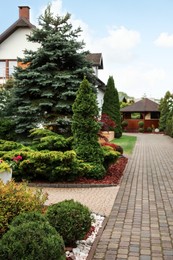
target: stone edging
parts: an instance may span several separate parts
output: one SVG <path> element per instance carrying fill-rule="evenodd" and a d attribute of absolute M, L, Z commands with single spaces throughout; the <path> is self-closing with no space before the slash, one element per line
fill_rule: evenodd
<path fill-rule="evenodd" d="M 119 186 L 115 184 L 84 184 L 68 183 L 63 183 L 65 184 L 61 183 L 28 183 L 29 188 L 30 187 L 47 188 L 101 188 L 108 187 Z"/>
<path fill-rule="evenodd" d="M 92 260 L 95 252 L 96 250 L 96 246 L 97 248 L 98 242 L 99 242 L 101 237 L 106 225 L 107 225 L 108 220 L 108 216 L 107 218 L 106 216 L 103 222 L 102 226 L 99 230 L 97 234 L 93 244 L 86 259 L 87 260 Z"/>

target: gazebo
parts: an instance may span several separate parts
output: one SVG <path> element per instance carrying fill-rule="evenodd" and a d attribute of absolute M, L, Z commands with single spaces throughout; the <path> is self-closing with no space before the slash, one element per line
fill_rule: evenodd
<path fill-rule="evenodd" d="M 160 113 L 159 108 L 159 104 L 147 98 L 143 98 L 143 99 L 131 105 L 125 107 L 120 110 L 122 114 L 122 119 L 123 121 L 127 121 L 128 124 L 126 128 L 126 131 L 131 132 L 137 132 L 139 128 L 139 124 L 138 126 L 139 121 L 143 121 L 144 125 L 144 131 L 147 131 L 148 127 L 149 128 L 153 129 L 158 128 L 159 124 Z"/>

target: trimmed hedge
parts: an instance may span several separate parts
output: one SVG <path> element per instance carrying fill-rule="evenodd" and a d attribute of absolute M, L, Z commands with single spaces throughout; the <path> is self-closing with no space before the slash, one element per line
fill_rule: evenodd
<path fill-rule="evenodd" d="M 66 246 L 72 246 L 77 242 L 75 241 L 79 240 L 83 239 L 86 234 L 89 230 L 91 226 L 91 222 L 92 220 L 90 210 L 85 206 L 80 203 L 73 200 L 66 200 L 50 206 L 49 206 L 46 213 L 46 217 L 47 217 L 50 223 L 57 231 L 62 236 Z"/>
<path fill-rule="evenodd" d="M 57 260 L 57 259 L 61 260 L 65 260 L 66 258 L 65 256 L 64 243 L 62 238 L 52 226 L 48 223 L 42 223 L 37 221 L 35 222 L 27 222 L 15 227 L 10 227 L 10 230 L 4 235 L 0 241 L 0 259 L 4 259 L 9 260 L 11 259 L 16 260 L 22 259 L 29 260 Z"/>
<path fill-rule="evenodd" d="M 49 223 L 45 216 L 41 213 L 36 211 L 33 211 L 29 212 L 23 212 L 16 216 L 12 221 L 10 225 L 10 227 L 16 227 L 22 224 L 29 222 L 34 222 Z"/>

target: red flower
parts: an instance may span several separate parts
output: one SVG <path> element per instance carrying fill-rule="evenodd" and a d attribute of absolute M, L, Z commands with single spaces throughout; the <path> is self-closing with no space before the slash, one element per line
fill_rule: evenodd
<path fill-rule="evenodd" d="M 13 157 L 13 161 L 17 162 L 22 160 L 23 159 L 22 156 L 18 155 L 19 156 Z"/>

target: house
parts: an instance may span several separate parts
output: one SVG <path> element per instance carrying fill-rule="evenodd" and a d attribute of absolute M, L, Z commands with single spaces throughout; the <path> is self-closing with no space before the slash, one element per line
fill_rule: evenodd
<path fill-rule="evenodd" d="M 89 61 L 93 64 L 93 68 L 95 76 L 96 76 L 97 88 L 97 100 L 99 108 L 102 108 L 104 95 L 106 87 L 104 83 L 98 78 L 98 73 L 99 69 L 103 69 L 103 61 L 102 54 L 100 53 L 91 53 L 87 55 L 87 60 Z"/>
<path fill-rule="evenodd" d="M 147 98 L 143 98 L 143 99 L 133 104 L 120 109 L 120 111 L 122 114 L 122 120 L 128 122 L 128 124 L 126 128 L 126 131 L 135 132 L 137 132 L 139 128 L 139 124 L 138 126 L 139 121 L 143 121 L 144 123 L 144 131 L 147 131 L 148 127 L 153 128 L 158 128 L 159 124 L 160 111 L 159 110 L 159 104 Z"/>
<path fill-rule="evenodd" d="M 22 66 L 22 64 L 17 63 L 17 57 L 23 58 L 24 54 L 24 49 L 35 50 L 39 47 L 38 43 L 29 42 L 27 39 L 27 35 L 29 35 L 35 27 L 30 21 L 30 6 L 19 6 L 19 17 L 17 21 L 13 23 L 10 27 L 1 34 L 0 35 L 0 84 L 3 84 L 11 77 L 14 70 L 14 66 Z M 105 89 L 105 85 L 98 77 L 98 70 L 103 69 L 103 59 L 101 53 L 92 53 L 87 55 L 87 59 L 93 64 L 93 68 L 96 78 L 97 90 L 97 95 L 98 105 L 101 109 L 103 102 L 103 98 Z"/>
<path fill-rule="evenodd" d="M 13 23 L 10 27 L 1 34 L 0 35 L 0 84 L 1 84 L 5 83 L 7 79 L 9 79 L 12 74 L 14 70 L 14 66 L 19 65 L 18 63 L 17 65 L 17 57 L 23 57 L 23 51 L 26 49 L 35 50 L 40 46 L 36 43 L 32 43 L 28 41 L 27 40 L 27 35 L 29 35 L 34 27 L 34 25 L 30 23 L 30 8 L 27 6 L 19 6 L 19 17 L 17 21 Z"/>

